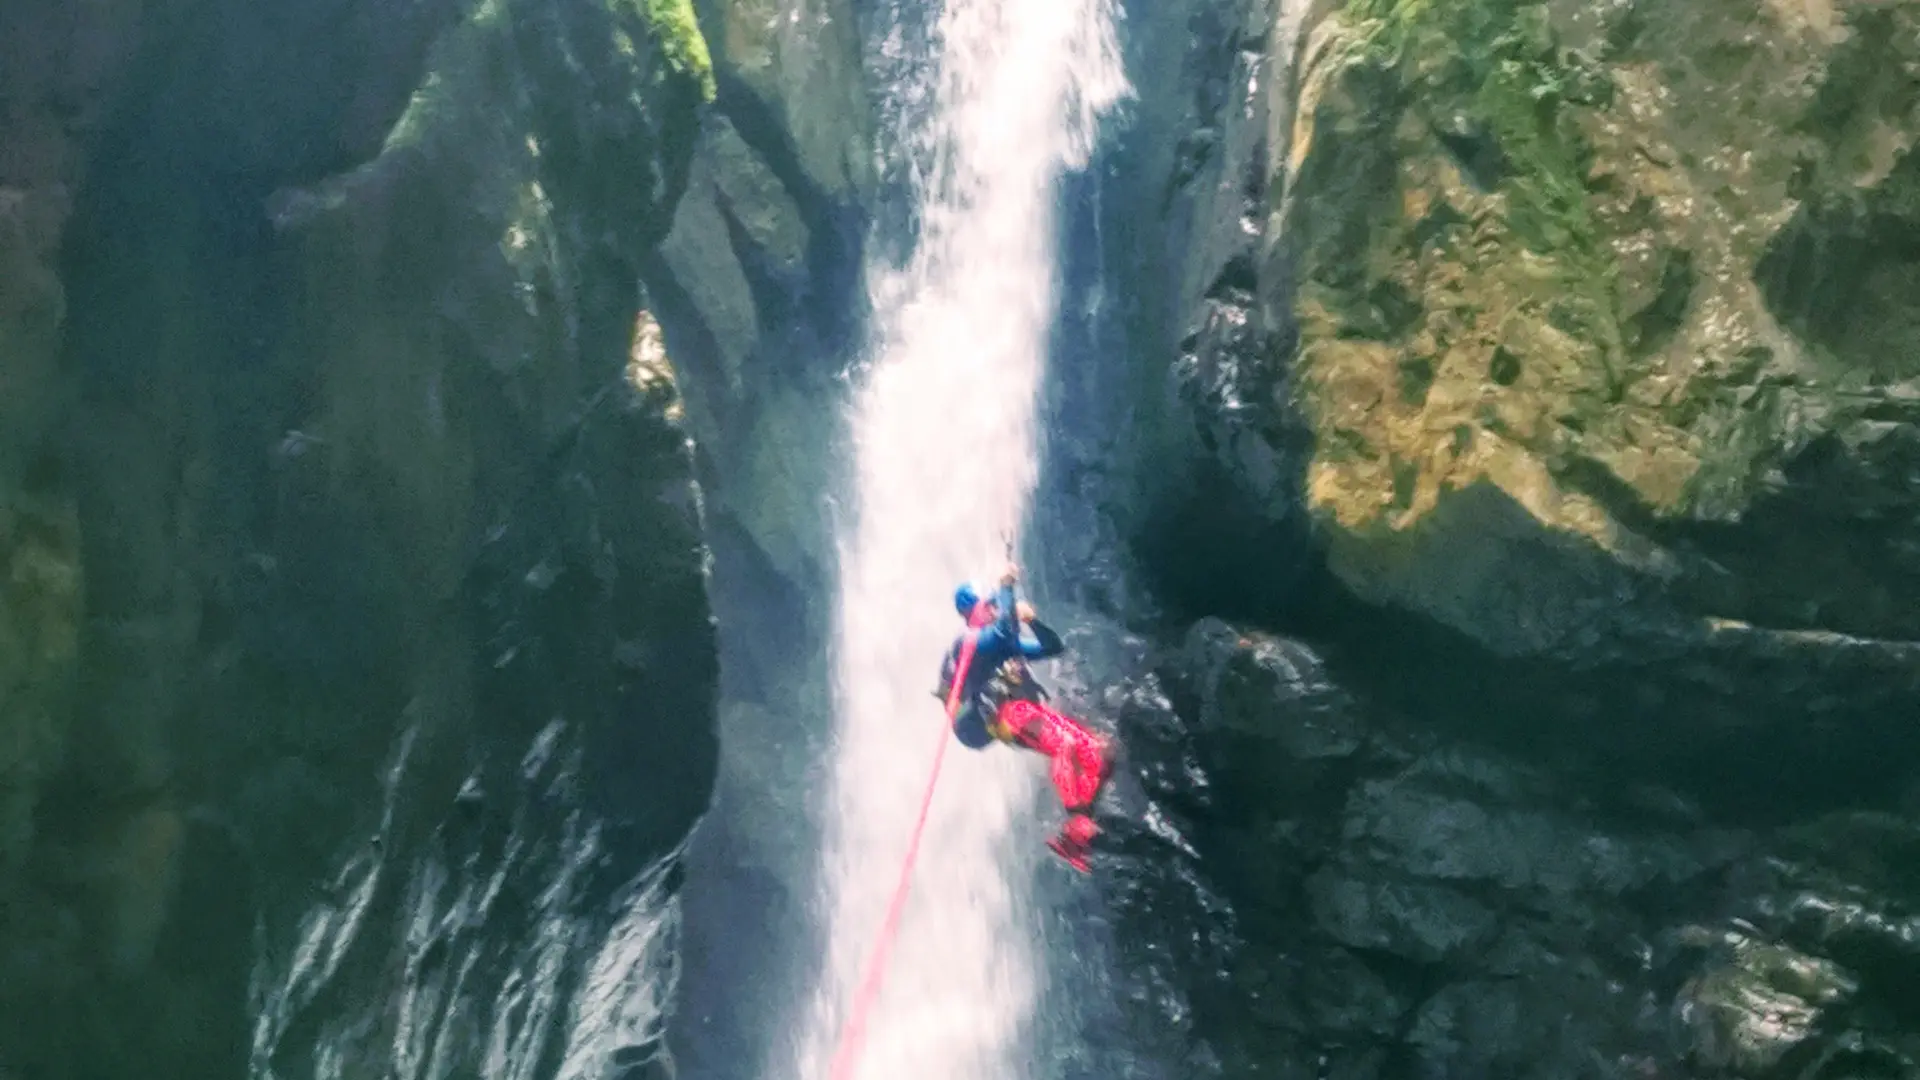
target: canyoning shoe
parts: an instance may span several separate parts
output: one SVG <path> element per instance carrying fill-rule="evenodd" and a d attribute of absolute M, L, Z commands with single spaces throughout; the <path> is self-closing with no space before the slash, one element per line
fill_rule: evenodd
<path fill-rule="evenodd" d="M 1073 813 L 1064 824 L 1059 835 L 1065 844 L 1071 848 L 1083 851 L 1089 851 L 1093 841 L 1100 833 L 1100 827 L 1088 813 Z"/>
<path fill-rule="evenodd" d="M 1091 867 L 1085 850 L 1073 847 L 1062 837 L 1055 836 L 1047 841 L 1047 845 L 1051 850 L 1071 867 L 1083 874 L 1090 874 Z"/>

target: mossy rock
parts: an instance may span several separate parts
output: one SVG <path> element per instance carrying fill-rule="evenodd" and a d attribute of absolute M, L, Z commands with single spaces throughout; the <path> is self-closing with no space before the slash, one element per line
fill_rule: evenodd
<path fill-rule="evenodd" d="M 84 602 L 77 516 L 70 498 L 17 495 L 0 506 L 0 872 L 19 865 L 34 837 L 40 787 L 58 768 L 65 748 Z"/>
<path fill-rule="evenodd" d="M 0 387 L 0 463 L 0 469 L 13 467 L 51 423 L 60 389 L 58 362 L 61 328 L 65 318 L 65 293 L 55 269 L 58 243 L 68 210 L 68 198 L 63 191 L 12 189 L 0 182 Z"/>
<path fill-rule="evenodd" d="M 1816 444 L 1838 442 L 1853 500 L 1825 513 L 1855 521 L 1920 501 L 1916 485 L 1888 462 L 1909 460 L 1920 384 L 1920 320 L 1907 313 L 1920 262 L 1879 237 L 1920 225 L 1920 159 L 1905 150 L 1920 133 L 1920 42 L 1913 13 L 1869 0 L 1836 6 L 1831 26 L 1811 25 L 1807 13 L 1721 1 L 1650 0 L 1605 17 L 1569 0 L 1350 0 L 1311 27 L 1298 76 L 1293 146 L 1282 177 L 1284 233 L 1273 240 L 1297 269 L 1295 376 L 1274 408 L 1299 415 L 1312 435 L 1306 494 L 1337 574 L 1363 597 L 1424 612 L 1506 653 L 1564 652 L 1582 647 L 1589 608 L 1619 607 L 1627 593 L 1676 601 L 1680 619 L 1727 614 L 1775 627 L 1835 626 L 1876 636 L 1920 636 L 1920 617 L 1872 599 L 1920 570 L 1920 561 L 1886 538 L 1869 573 L 1814 575 L 1780 544 L 1729 574 L 1700 551 L 1793 490 L 1792 470 Z M 1795 316 L 1792 304 L 1824 287 L 1850 297 L 1849 317 Z M 1627 618 L 1676 630 L 1665 610 L 1646 606 Z M 1539 596 L 1565 596 L 1568 617 L 1542 618 Z M 1871 117 L 1839 126 L 1822 117 L 1864 111 Z M 1853 243 L 1854 266 L 1832 258 L 1842 242 Z M 1488 572 L 1461 575 L 1463 556 Z M 1920 521 L 1900 534 L 1920 541 Z"/>
<path fill-rule="evenodd" d="M 716 83 L 708 45 L 699 27 L 692 0 L 644 0 L 646 17 L 655 37 L 674 71 L 697 80 L 704 100 L 712 101 L 716 93 Z"/>
<path fill-rule="evenodd" d="M 873 182 L 873 118 L 856 5 L 850 0 L 702 0 L 697 4 L 720 66 L 772 111 L 801 168 L 820 189 L 837 198 L 851 198 L 869 191 Z"/>
<path fill-rule="evenodd" d="M 472 840 L 485 853 L 446 861 L 458 870 L 498 856 L 506 830 L 558 851 L 560 817 L 454 808 L 468 771 L 516 775 L 534 732 L 557 718 L 583 767 L 544 792 L 627 859 L 573 868 L 585 943 L 604 937 L 635 869 L 679 843 L 710 795 L 715 664 L 696 488 L 659 333 L 639 314 L 638 269 L 666 232 L 716 80 L 687 0 L 485 0 L 472 4 L 331 0 L 259 16 L 248 4 L 153 5 L 122 90 L 87 69 L 103 48 L 94 12 L 35 2 L 48 18 L 0 16 L 0 55 L 32 37 L 36 63 L 0 67 L 15 105 L 0 128 L 0 620 L 0 1074 L 223 1076 L 246 1070 L 248 994 L 297 986 L 255 1046 L 285 1068 L 315 1053 L 306 1001 L 382 1003 L 395 992 L 387 890 L 330 945 L 340 963 L 282 971 L 361 840 L 377 831 L 395 867 L 425 867 Z M 29 155 L 12 117 L 44 106 L 90 132 L 86 175 L 29 176 L 24 196 L 11 189 Z M 449 1069 L 474 1071 L 472 1040 L 454 1040 Z M 377 1022 L 346 1057 L 385 1051 Z M 31 84 L 50 70 L 73 87 Z"/>

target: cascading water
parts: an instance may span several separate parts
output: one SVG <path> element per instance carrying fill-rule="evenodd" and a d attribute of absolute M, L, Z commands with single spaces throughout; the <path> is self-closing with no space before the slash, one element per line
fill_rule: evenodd
<path fill-rule="evenodd" d="M 959 580 L 996 571 L 1006 535 L 1019 532 L 1037 476 L 1034 410 L 1054 313 L 1056 181 L 1088 160 L 1100 115 L 1127 92 L 1116 40 L 1114 0 L 947 0 L 932 37 L 930 96 L 916 130 L 904 133 L 918 159 L 919 240 L 905 266 L 870 268 L 874 328 L 865 380 L 852 405 L 855 517 L 840 539 L 840 593 L 835 656 L 838 722 L 825 810 L 823 900 L 829 950 L 818 992 L 797 1033 L 797 1069 L 775 1065 L 781 1075 L 821 1078 L 891 892 L 943 724 L 931 687 L 937 660 L 960 624 L 947 598 Z M 1013 827 L 1032 803 L 1039 770 L 1010 753 L 950 754 L 883 991 L 870 1018 L 858 1076 L 965 1080 L 1010 1075 L 1042 980 L 1038 934 L 1019 915 L 1041 836 L 1038 825 L 1016 844 Z"/>

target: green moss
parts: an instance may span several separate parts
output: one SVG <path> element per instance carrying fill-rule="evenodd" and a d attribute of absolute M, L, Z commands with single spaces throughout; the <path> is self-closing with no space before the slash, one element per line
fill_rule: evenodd
<path fill-rule="evenodd" d="M 1620 373 L 1610 359 L 1620 355 L 1621 344 L 1614 302 L 1617 267 L 1596 223 L 1585 179 L 1591 156 L 1574 123 L 1577 107 L 1600 105 L 1612 84 L 1584 59 L 1558 47 L 1539 0 L 1348 0 L 1347 15 L 1363 28 L 1372 61 L 1398 72 L 1412 107 L 1422 114 L 1476 185 L 1500 190 L 1507 197 L 1506 226 L 1526 248 L 1555 260 L 1562 268 L 1563 306 L 1580 309 L 1579 319 L 1608 358 L 1610 391 L 1620 393 Z"/>
<path fill-rule="evenodd" d="M 1597 245 L 1583 178 L 1584 149 L 1564 122 L 1563 105 L 1592 103 L 1602 84 L 1557 50 L 1537 0 L 1351 0 L 1352 13 L 1375 28 L 1370 44 L 1377 57 L 1399 68 L 1415 98 L 1432 106 L 1465 107 L 1495 137 L 1513 199 L 1512 225 L 1531 246 L 1544 253 L 1589 252 Z"/>
<path fill-rule="evenodd" d="M 691 0 L 644 0 L 645 17 L 674 71 L 695 77 L 700 83 L 703 101 L 711 102 L 718 93 L 709 47 L 699 27 Z"/>

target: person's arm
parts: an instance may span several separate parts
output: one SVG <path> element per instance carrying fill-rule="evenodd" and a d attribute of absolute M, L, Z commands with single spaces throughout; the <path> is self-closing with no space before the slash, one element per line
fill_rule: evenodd
<path fill-rule="evenodd" d="M 1029 618 L 1026 622 L 1026 627 L 1032 631 L 1035 640 L 1031 643 L 1023 639 L 1020 643 L 1022 655 L 1029 660 L 1048 659 L 1066 652 L 1065 643 L 1055 631 L 1036 618 Z"/>
<path fill-rule="evenodd" d="M 1010 565 L 1001 578 L 995 601 L 997 611 L 994 626 L 1009 642 L 1018 642 L 1020 625 L 1014 588 L 1017 572 Z"/>
<path fill-rule="evenodd" d="M 1018 655 L 1021 647 L 1018 611 L 1014 595 L 1013 583 L 1017 577 L 1017 570 L 1010 565 L 999 581 L 999 586 L 992 599 L 997 612 L 994 621 L 979 628 L 977 632 L 977 654 L 983 658 L 990 658 L 994 666 L 1008 658 Z"/>

